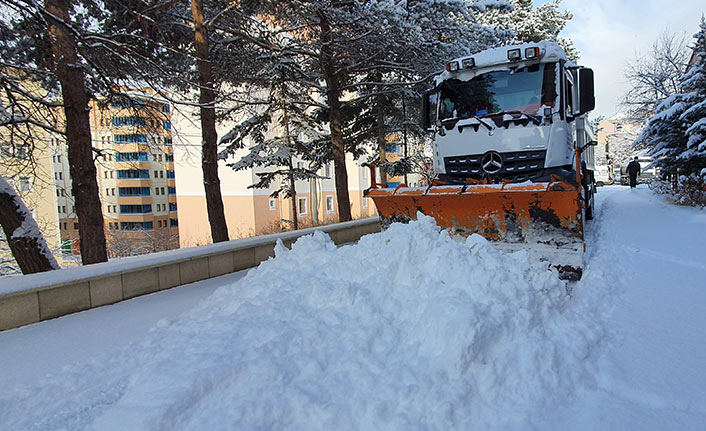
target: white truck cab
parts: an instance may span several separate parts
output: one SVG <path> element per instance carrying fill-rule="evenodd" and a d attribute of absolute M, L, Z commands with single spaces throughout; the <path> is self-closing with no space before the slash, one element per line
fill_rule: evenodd
<path fill-rule="evenodd" d="M 496 48 L 453 60 L 446 65 L 446 70 L 435 78 L 435 86 L 424 98 L 424 128 L 435 132 L 434 151 L 434 166 L 438 179 L 449 184 L 464 184 L 470 179 L 495 183 L 510 182 L 549 182 L 553 175 L 565 181 L 578 182 L 576 156 L 578 150 L 587 195 L 592 194 L 595 162 L 593 151 L 593 135 L 585 114 L 594 108 L 593 71 L 568 61 L 562 48 L 554 42 L 542 42 Z"/>

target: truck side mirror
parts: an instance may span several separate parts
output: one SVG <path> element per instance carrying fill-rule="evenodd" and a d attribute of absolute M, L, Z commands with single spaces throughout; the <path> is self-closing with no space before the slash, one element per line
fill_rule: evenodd
<path fill-rule="evenodd" d="M 439 96 L 439 92 L 432 90 L 427 92 L 423 95 L 422 106 L 422 128 L 427 131 L 434 131 L 434 127 L 436 123 L 437 108 Z"/>
<path fill-rule="evenodd" d="M 580 68 L 579 71 L 579 115 L 587 113 L 595 108 L 594 79 L 593 70 L 588 68 Z"/>

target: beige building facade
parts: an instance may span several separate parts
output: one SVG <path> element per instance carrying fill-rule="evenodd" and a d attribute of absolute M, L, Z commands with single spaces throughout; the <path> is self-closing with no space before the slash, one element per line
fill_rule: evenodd
<path fill-rule="evenodd" d="M 226 165 L 240 159 L 248 152 L 244 148 L 228 159 L 219 161 L 219 177 L 230 239 L 283 231 L 292 228 L 293 212 L 292 199 L 271 196 L 277 185 L 264 189 L 248 188 L 258 181 L 257 173 L 264 170 L 256 168 L 237 171 Z M 181 110 L 173 112 L 174 132 L 174 155 L 176 175 L 177 203 L 179 210 L 181 247 L 186 247 L 211 243 L 200 157 L 201 143 L 200 129 L 195 112 Z M 338 222 L 338 212 L 332 161 L 318 172 L 322 179 L 296 182 L 296 210 L 300 227 Z M 369 168 L 360 166 L 348 155 L 347 164 L 350 203 L 353 218 L 367 217 L 377 214 L 372 200 L 363 196 L 363 190 L 371 185 Z M 294 164 L 303 168 L 304 160 L 295 160 Z M 228 131 L 224 128 L 220 128 L 219 137 Z"/>
<path fill-rule="evenodd" d="M 50 136 L 45 130 L 37 126 L 24 124 L 14 128 L 4 127 L 0 130 L 0 175 L 12 185 L 32 214 L 42 232 L 50 249 L 58 251 L 60 244 L 60 236 L 58 228 L 57 197 L 54 186 Z M 51 116 L 51 112 L 31 101 L 22 99 L 18 96 L 10 103 L 2 94 L 0 101 L 3 108 L 24 115 L 34 115 L 44 118 Z M 40 97 L 46 93 L 37 85 L 26 81 L 22 86 L 28 91 L 33 91 Z M 0 262 L 13 262 L 12 257 L 8 247 L 0 247 Z M 36 112 L 42 110 L 47 112 Z"/>
<path fill-rule="evenodd" d="M 171 127 L 171 109 L 168 102 L 155 96 L 150 90 L 132 90 L 123 92 L 124 96 L 111 99 L 90 101 L 90 120 L 93 144 L 96 155 L 96 168 L 109 257 L 117 257 L 179 248 L 179 234 Z M 79 255 L 79 226 L 72 194 L 67 145 L 62 136 L 53 136 L 50 143 L 51 162 L 56 194 L 56 208 L 62 249 L 65 255 Z"/>

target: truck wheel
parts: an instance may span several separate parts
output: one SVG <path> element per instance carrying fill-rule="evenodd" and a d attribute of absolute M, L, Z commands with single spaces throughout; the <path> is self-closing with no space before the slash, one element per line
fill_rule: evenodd
<path fill-rule="evenodd" d="M 586 220 L 592 220 L 594 217 L 594 194 L 592 190 L 588 195 L 588 199 L 586 201 L 585 216 Z"/>

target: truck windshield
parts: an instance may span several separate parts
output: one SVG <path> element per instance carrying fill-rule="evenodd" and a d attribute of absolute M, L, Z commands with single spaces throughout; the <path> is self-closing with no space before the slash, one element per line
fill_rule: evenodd
<path fill-rule="evenodd" d="M 456 79 L 446 80 L 441 86 L 441 95 L 439 111 L 439 119 L 461 119 L 476 116 L 480 117 L 485 115 L 503 111 L 518 111 L 535 116 L 542 105 L 553 106 L 556 98 L 556 72 L 555 63 L 545 63 L 519 68 L 514 71 L 506 70 L 489 72 L 475 77 L 468 81 L 463 81 Z"/>

